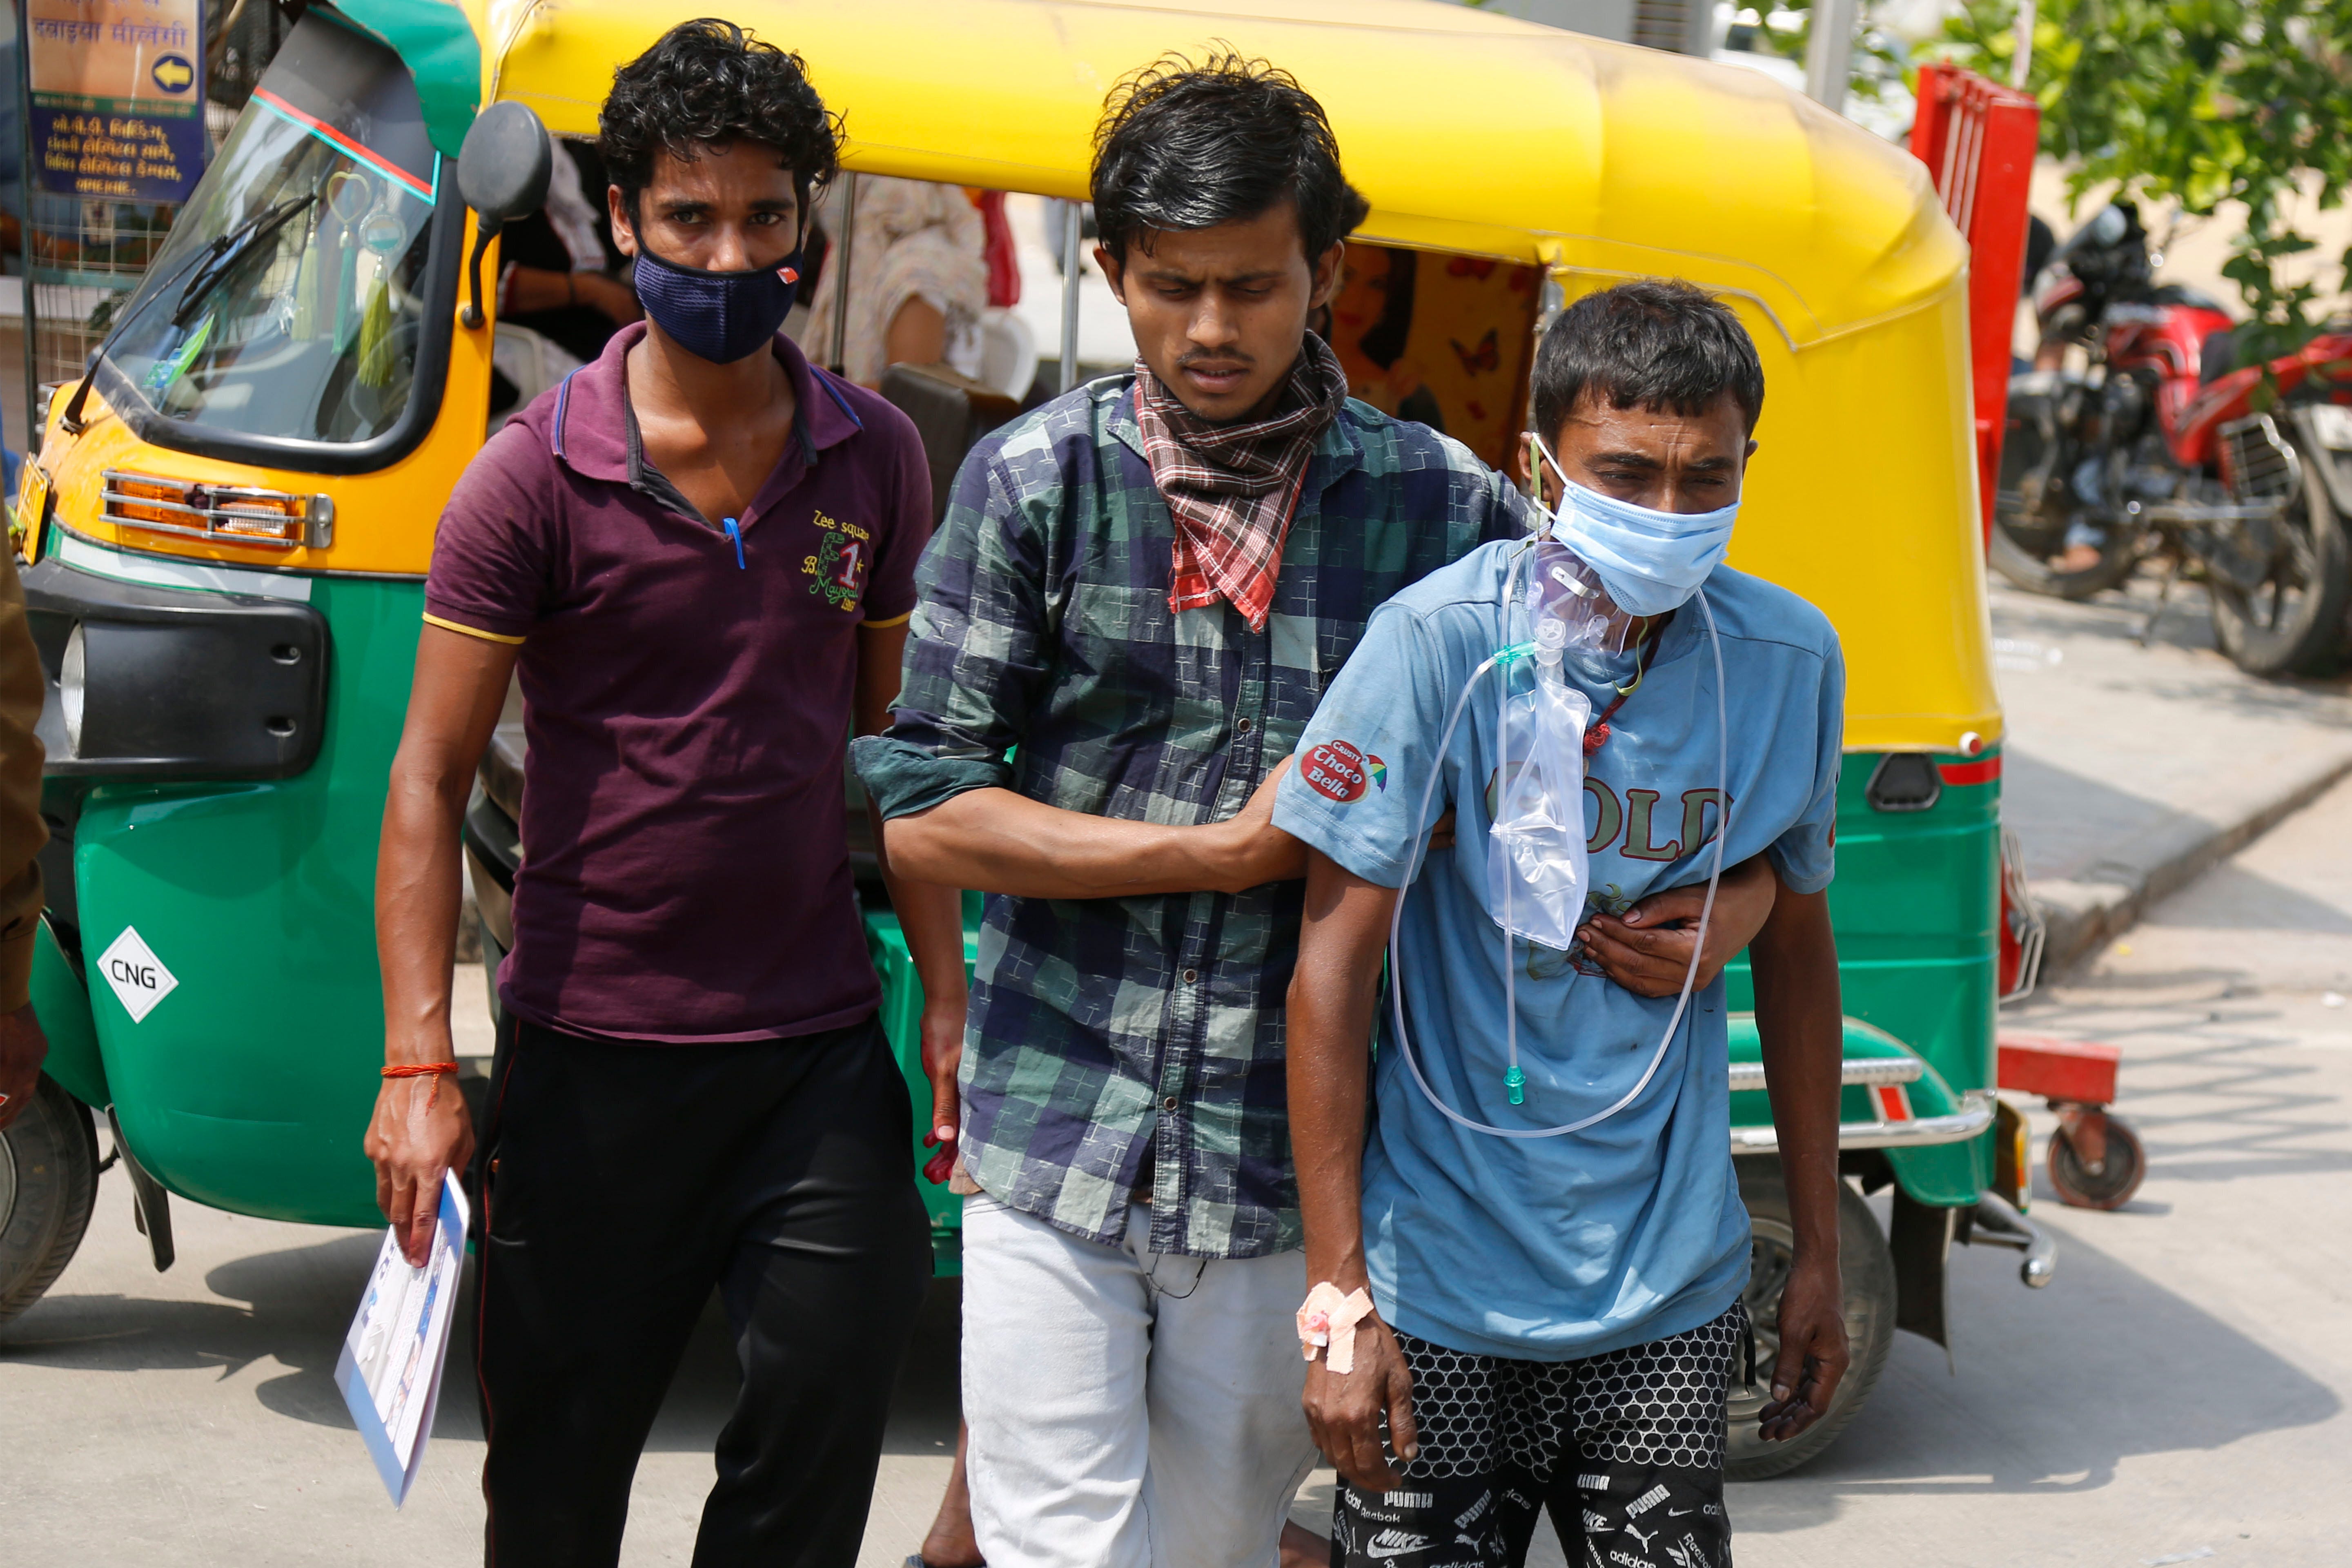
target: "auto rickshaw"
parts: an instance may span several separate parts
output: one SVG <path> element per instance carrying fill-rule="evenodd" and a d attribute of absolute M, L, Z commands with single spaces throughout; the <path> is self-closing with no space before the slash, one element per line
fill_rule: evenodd
<path fill-rule="evenodd" d="M 435 0 L 312 0 L 81 384 L 55 389 L 18 500 L 26 588 L 47 673 L 50 902 L 39 942 L 36 1003 L 53 1046 L 43 1091 L 0 1160 L 0 1316 L 30 1303 L 70 1255 L 91 1209 L 99 1117 L 107 1121 L 160 1268 L 171 1262 L 170 1197 L 280 1220 L 380 1224 L 361 1139 L 377 1082 L 383 1021 L 370 900 L 386 776 L 404 712 L 436 514 L 485 435 L 494 324 L 476 279 L 505 211 L 471 212 L 454 174 L 480 109 L 520 103 L 556 135 L 587 136 L 612 71 L 700 5 L 601 0 L 459 8 Z M 1818 1453 L 1867 1397 L 1898 1326 L 1948 1344 L 1945 1274 L 1955 1240 L 2020 1247 L 2028 1284 L 2048 1279 L 2050 1247 L 2022 1218 L 2022 1123 L 1994 1099 L 2001 725 L 1991 674 L 1967 379 L 1966 249 L 1915 160 L 1759 75 L 1420 0 L 1284 0 L 1252 10 L 1039 0 L 875 0 L 856 7 L 740 0 L 733 17 L 805 57 L 814 84 L 846 122 L 846 170 L 1083 200 L 1092 129 L 1109 85 L 1165 51 L 1221 40 L 1287 67 L 1329 108 L 1351 179 L 1371 201 L 1328 331 L 1360 397 L 1452 432 L 1496 465 L 1513 460 L 1537 331 L 1567 297 L 1644 273 L 1685 277 L 1732 300 L 1760 347 L 1770 388 L 1733 560 L 1822 605 L 1843 638 L 1850 677 L 1833 909 L 1845 979 L 1843 1250 L 1855 1367 L 1831 1417 L 1797 1443 L 1767 1447 L 1754 1436 L 1790 1236 L 1752 1022 L 1733 1027 L 1733 1150 L 1754 1222 L 1756 1381 L 1731 1406 L 1735 1473 L 1770 1474 Z M 466 835 L 493 960 L 500 943 L 522 755 L 494 750 Z M 871 951 L 887 984 L 886 1020 L 919 1109 L 918 990 L 893 919 L 869 887 Z M 1654 847 L 1706 832 L 1705 805 L 1593 796 L 1593 833 L 1642 832 Z M 940 1269 L 955 1269 L 959 1201 L 929 1188 Z M 987 421 L 924 422 L 950 465 Z M 1885 1226 L 1863 1195 L 1893 1188 Z"/>

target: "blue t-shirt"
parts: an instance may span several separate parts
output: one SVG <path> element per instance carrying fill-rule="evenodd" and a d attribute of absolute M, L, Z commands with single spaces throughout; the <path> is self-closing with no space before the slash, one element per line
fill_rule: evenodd
<path fill-rule="evenodd" d="M 1425 1100 L 1395 1047 L 1391 999 L 1384 994 L 1364 1169 L 1365 1243 L 1372 1292 L 1387 1321 L 1454 1351 L 1539 1361 L 1579 1359 L 1689 1330 L 1727 1310 L 1748 1276 L 1748 1229 L 1729 1151 L 1726 1001 L 1721 979 L 1698 992 L 1654 1076 L 1626 1108 L 1585 1131 L 1541 1139 L 1496 1137 L 1451 1122 Z M 1430 855 L 1404 898 L 1398 960 L 1413 1051 L 1433 1090 L 1454 1110 L 1497 1128 L 1543 1128 L 1578 1121 L 1623 1098 L 1651 1062 L 1676 1004 L 1641 997 L 1548 948 L 1511 942 L 1524 1104 L 1507 1101 L 1503 936 L 1488 911 L 1487 858 L 1499 675 L 1484 676 L 1442 758 L 1434 754 L 1457 697 L 1476 666 L 1504 644 L 1503 580 L 1519 543 L 1494 543 L 1425 578 L 1381 608 L 1307 728 L 1273 820 L 1354 874 L 1390 888 L 1412 879 L 1428 825 L 1415 820 L 1433 765 L 1439 777 L 1428 816 L 1456 810 L 1456 849 Z M 1836 634 L 1819 610 L 1782 588 L 1724 567 L 1704 589 L 1722 640 L 1731 806 L 1726 868 L 1764 851 L 1791 889 L 1815 892 L 1831 882 L 1844 689 Z M 1646 676 L 1611 721 L 1609 740 L 1587 763 L 1585 803 L 1593 904 L 1617 910 L 1652 891 L 1706 881 L 1720 822 L 1717 669 L 1704 614 L 1694 600 L 1659 635 Z M 1599 713 L 1617 693 L 1606 669 L 1566 666 Z M 1517 690 L 1535 676 L 1524 658 L 1505 666 Z"/>

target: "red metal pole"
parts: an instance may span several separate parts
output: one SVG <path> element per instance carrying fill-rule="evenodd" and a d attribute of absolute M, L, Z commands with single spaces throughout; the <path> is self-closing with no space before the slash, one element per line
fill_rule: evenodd
<path fill-rule="evenodd" d="M 2032 96 L 1947 64 L 1936 63 L 1922 67 L 1910 150 L 1928 166 L 1943 204 L 1971 247 L 1969 290 L 1972 396 L 1983 527 L 1990 537 L 2003 433 L 2013 325 L 2028 227 L 2027 199 L 2038 141 L 2039 105 Z"/>

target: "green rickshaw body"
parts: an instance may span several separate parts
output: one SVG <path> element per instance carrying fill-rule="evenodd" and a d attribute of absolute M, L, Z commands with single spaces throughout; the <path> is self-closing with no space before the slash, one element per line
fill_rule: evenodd
<path fill-rule="evenodd" d="M 325 733 L 316 763 L 293 779 L 215 784 L 49 781 L 50 812 L 71 825 L 76 925 L 100 944 L 132 928 L 176 984 L 137 1021 L 102 973 L 101 952 L 85 946 L 86 981 L 76 982 L 53 936 L 45 937 L 37 1005 L 57 1054 L 49 1071 L 74 1094 L 101 1110 L 110 1102 L 139 1163 L 170 1192 L 211 1206 L 278 1219 L 344 1226 L 378 1223 L 373 1175 L 358 1145 L 373 1105 L 383 1021 L 372 912 L 376 843 L 421 624 L 422 584 L 323 577 L 305 580 L 332 637 Z"/>
<path fill-rule="evenodd" d="M 1856 1024 L 1896 1042 L 1926 1064 L 1927 1077 L 1906 1091 L 1917 1117 L 1958 1113 L 1971 1095 L 1981 1105 L 1994 1088 L 2000 899 L 2000 752 L 1992 749 L 1974 758 L 1940 760 L 1937 797 L 1924 808 L 1890 811 L 1873 806 L 1866 793 L 1882 754 L 1848 752 L 1839 787 L 1835 878 L 1829 893 L 1848 1029 L 1847 1059 L 1878 1052 L 1857 1042 Z M 1885 1149 L 1895 1177 L 1907 1194 L 1925 1205 L 1972 1206 L 1994 1179 L 1994 1128 L 1989 1123 L 1980 1134 L 1955 1142 Z M 1866 1086 L 1847 1085 L 1841 1121 L 1848 1128 L 1880 1118 Z M 1735 1128 L 1769 1126 L 1769 1110 L 1760 1091 L 1733 1096 Z M 1728 1005 L 1737 1013 L 1753 1008 L 1753 986 L 1744 956 L 1728 970 Z M 1758 1060 L 1752 1026 L 1732 1035 L 1734 1062 Z"/>

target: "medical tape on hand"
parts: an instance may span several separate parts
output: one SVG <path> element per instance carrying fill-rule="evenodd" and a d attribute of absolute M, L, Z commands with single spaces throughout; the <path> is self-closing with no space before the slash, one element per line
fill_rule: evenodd
<path fill-rule="evenodd" d="M 1295 1315 L 1305 1361 L 1312 1363 L 1318 1349 L 1328 1347 L 1326 1364 L 1330 1372 L 1342 1375 L 1352 1373 L 1357 1325 L 1374 1311 L 1373 1304 L 1363 1288 L 1343 1295 L 1336 1286 L 1326 1280 L 1314 1286 Z"/>

